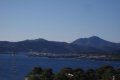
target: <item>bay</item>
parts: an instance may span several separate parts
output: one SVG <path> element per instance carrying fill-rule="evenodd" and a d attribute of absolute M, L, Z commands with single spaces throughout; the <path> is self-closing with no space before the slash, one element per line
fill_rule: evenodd
<path fill-rule="evenodd" d="M 90 69 L 90 68 L 94 69 L 98 68 L 103 65 L 109 65 L 114 67 L 115 68 L 120 68 L 120 61 L 108 61 L 98 60 L 82 59 L 77 59 L 55 58 L 38 57 L 32 57 L 26 56 L 22 54 L 17 54 L 15 58 L 10 54 L 0 54 L 0 80 L 13 80 L 15 78 L 17 80 L 24 80 L 25 76 L 35 67 L 40 67 L 44 69 L 45 68 L 52 68 L 55 73 L 59 71 L 62 68 L 66 67 L 77 68 L 81 68 L 85 70 Z M 16 71 L 13 71 L 14 70 Z"/>

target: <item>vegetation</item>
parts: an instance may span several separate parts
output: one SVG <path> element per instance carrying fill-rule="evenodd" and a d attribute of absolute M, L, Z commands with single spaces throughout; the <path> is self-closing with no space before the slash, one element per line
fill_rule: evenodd
<path fill-rule="evenodd" d="M 106 65 L 104 66 L 103 66 L 95 70 L 91 69 L 89 69 L 85 71 L 83 69 L 79 68 L 75 69 L 69 68 L 65 68 L 61 69 L 58 73 L 54 74 L 52 70 L 53 69 L 43 69 L 39 67 L 35 67 L 27 76 L 27 78 L 26 76 L 27 80 L 114 80 L 113 78 L 115 78 L 115 80 L 119 80 L 120 80 L 120 67 L 119 69 L 115 69 L 111 66 Z"/>

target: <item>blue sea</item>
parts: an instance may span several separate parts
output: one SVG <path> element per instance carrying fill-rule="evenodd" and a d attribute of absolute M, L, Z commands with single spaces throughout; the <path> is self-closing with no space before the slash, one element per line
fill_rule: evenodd
<path fill-rule="evenodd" d="M 25 76 L 35 67 L 40 67 L 44 69 L 45 68 L 52 68 L 55 73 L 59 71 L 62 68 L 66 67 L 77 68 L 81 68 L 85 70 L 89 69 L 90 68 L 94 69 L 98 68 L 103 65 L 110 65 L 114 67 L 115 68 L 120 68 L 120 61 L 109 61 L 97 60 L 81 59 L 70 59 L 66 58 L 68 59 L 62 58 L 54 58 L 38 57 L 34 57 L 26 56 L 22 54 L 18 54 L 17 53 L 16 58 L 12 58 L 14 57 L 10 54 L 0 54 L 0 80 L 14 80 L 12 79 L 20 80 L 24 80 Z"/>

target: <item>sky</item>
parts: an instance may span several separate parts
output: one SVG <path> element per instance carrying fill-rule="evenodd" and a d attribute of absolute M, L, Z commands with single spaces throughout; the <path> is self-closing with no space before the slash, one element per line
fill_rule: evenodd
<path fill-rule="evenodd" d="M 106 40 L 114 42 L 119 42 L 120 44 L 120 0 L 0 0 L 0 41 L 20 41 L 28 39 L 32 39 L 43 38 L 48 40 L 57 41 L 73 42 L 75 39 L 93 36 L 98 36 Z"/>

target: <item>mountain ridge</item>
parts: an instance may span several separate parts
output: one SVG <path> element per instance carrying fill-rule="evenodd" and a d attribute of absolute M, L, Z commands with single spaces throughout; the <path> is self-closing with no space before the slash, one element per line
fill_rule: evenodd
<path fill-rule="evenodd" d="M 107 51 L 110 52 L 108 51 L 113 51 L 119 48 L 120 50 L 120 44 L 118 43 L 111 42 L 100 38 L 95 36 L 91 36 L 93 37 L 85 38 L 80 38 L 72 42 L 72 44 L 80 45 L 85 46 L 94 47 L 101 50 Z M 107 50 L 107 48 L 108 48 L 108 49 Z M 110 48 L 111 48 L 111 49 L 110 50 Z"/>
<path fill-rule="evenodd" d="M 54 53 L 103 53 L 107 52 L 111 53 L 114 52 L 118 52 L 119 54 L 120 48 L 120 43 L 115 43 L 104 40 L 96 36 L 91 36 L 93 37 L 85 38 L 80 38 L 76 40 L 71 43 L 63 42 L 53 41 L 49 41 L 45 39 L 40 38 L 38 39 L 30 40 L 26 40 L 15 42 L 4 41 L 0 41 L 0 52 L 9 52 L 13 51 L 20 52 L 28 52 L 32 50 L 35 52 L 39 52 Z"/>

